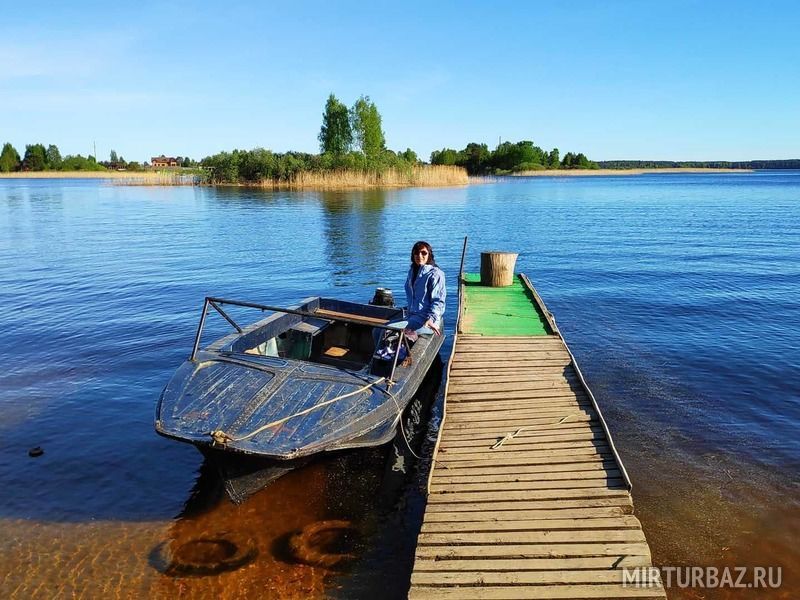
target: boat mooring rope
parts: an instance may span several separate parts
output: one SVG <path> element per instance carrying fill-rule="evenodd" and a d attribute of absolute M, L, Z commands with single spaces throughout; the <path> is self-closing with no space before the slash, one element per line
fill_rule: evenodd
<path fill-rule="evenodd" d="M 237 437 L 231 436 L 222 430 L 216 430 L 209 432 L 215 444 L 224 445 L 229 442 L 240 442 L 251 438 L 265 430 L 283 423 L 293 418 L 307 414 L 317 409 L 338 401 L 363 392 L 387 379 L 382 377 L 356 390 L 330 399 L 299 412 L 295 413 L 262 426 L 255 430 L 243 436 Z M 383 390 L 393 398 L 395 397 L 387 390 Z"/>

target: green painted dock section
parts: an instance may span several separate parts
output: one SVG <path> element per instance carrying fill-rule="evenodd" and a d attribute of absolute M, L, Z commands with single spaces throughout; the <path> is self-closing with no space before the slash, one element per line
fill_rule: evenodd
<path fill-rule="evenodd" d="M 520 278 L 516 278 L 511 286 L 494 288 L 481 286 L 479 274 L 464 274 L 464 287 L 465 302 L 461 331 L 466 334 L 493 336 L 539 336 L 548 335 L 552 333 L 545 317 L 537 305 L 533 295 Z"/>
<path fill-rule="evenodd" d="M 448 369 L 443 415 L 429 480 L 427 505 L 417 545 L 409 595 L 413 600 L 519 599 L 636 598 L 665 599 L 665 589 L 652 574 L 650 549 L 633 507 L 629 481 L 600 410 L 554 320 L 528 279 L 521 274 L 509 288 L 480 287 L 477 275 L 467 275 L 461 280 L 458 325 Z M 640 573 L 642 585 L 630 584 L 627 573 Z"/>

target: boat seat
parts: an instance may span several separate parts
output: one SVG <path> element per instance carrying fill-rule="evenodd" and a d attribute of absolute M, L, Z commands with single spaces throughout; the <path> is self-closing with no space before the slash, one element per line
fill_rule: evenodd
<path fill-rule="evenodd" d="M 359 368 L 366 364 L 370 358 L 370 354 L 340 346 L 332 345 L 322 351 L 318 359 L 321 363 L 348 368 Z"/>
<path fill-rule="evenodd" d="M 339 358 L 345 357 L 348 353 L 349 349 L 337 346 L 331 346 L 325 350 L 323 354 L 328 357 Z"/>

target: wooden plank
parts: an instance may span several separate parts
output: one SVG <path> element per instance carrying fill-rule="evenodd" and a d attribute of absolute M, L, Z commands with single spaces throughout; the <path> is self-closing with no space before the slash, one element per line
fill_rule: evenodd
<path fill-rule="evenodd" d="M 613 455 L 606 453 L 599 455 L 590 453 L 586 454 L 571 454 L 552 456 L 533 456 L 528 453 L 503 453 L 490 455 L 485 458 L 461 459 L 441 453 L 436 462 L 448 469 L 456 469 L 462 467 L 493 467 L 497 468 L 526 465 L 555 465 L 560 463 L 597 462 L 615 460 Z"/>
<path fill-rule="evenodd" d="M 484 348 L 481 352 L 466 352 L 460 348 L 456 348 L 454 356 L 456 361 L 469 363 L 470 362 L 493 361 L 524 360 L 528 359 L 537 360 L 541 358 L 569 358 L 569 353 L 565 347 L 559 348 L 530 348 L 526 350 L 518 350 L 515 352 L 510 352 L 506 350 L 499 350 L 491 352 Z"/>
<path fill-rule="evenodd" d="M 555 409 L 542 411 L 541 416 L 493 421 L 479 424 L 467 422 L 457 423 L 449 423 L 445 436 L 450 432 L 476 432 L 497 431 L 498 433 L 513 432 L 523 427 L 533 426 L 545 423 L 557 424 L 591 421 L 596 419 L 596 412 L 583 408 L 579 407 L 567 407 L 563 409 Z"/>
<path fill-rule="evenodd" d="M 519 347 L 523 348 L 536 347 L 565 347 L 564 343 L 560 338 L 541 337 L 537 339 L 531 338 L 522 338 L 511 340 L 505 340 L 497 338 L 493 339 L 485 338 L 481 340 L 476 340 L 459 336 L 459 341 L 456 347 L 459 349 L 474 349 L 479 350 L 483 348 L 512 348 Z"/>
<path fill-rule="evenodd" d="M 451 431 L 460 433 L 464 430 L 479 432 L 483 430 L 510 427 L 515 430 L 521 427 L 532 427 L 540 425 L 549 425 L 553 427 L 560 425 L 582 423 L 596 419 L 596 413 L 593 406 L 581 402 L 569 403 L 560 402 L 553 406 L 534 406 L 513 404 L 506 409 L 497 409 L 490 406 L 484 407 L 483 413 L 490 417 L 485 420 L 481 419 L 481 412 L 462 410 L 471 407 L 453 404 L 450 408 L 451 413 L 464 417 L 456 421 L 447 421 L 446 433 Z M 577 417 L 586 417 L 581 420 Z"/>
<path fill-rule="evenodd" d="M 503 446 L 495 450 L 487 450 L 463 453 L 440 448 L 438 460 L 450 464 L 457 462 L 469 462 L 480 461 L 484 463 L 507 464 L 506 461 L 515 459 L 536 461 L 543 460 L 564 459 L 599 460 L 596 456 L 608 459 L 613 456 L 610 451 L 608 446 L 592 447 L 563 448 L 547 450 L 516 449 Z"/>
<path fill-rule="evenodd" d="M 450 512 L 426 512 L 424 523 L 455 523 L 482 522 L 501 523 L 507 521 L 531 520 L 544 521 L 553 519 L 558 520 L 568 519 L 576 521 L 623 516 L 630 516 L 619 506 L 603 506 L 601 507 L 579 508 L 569 507 L 558 509 L 505 510 L 501 511 L 497 510 Z"/>
<path fill-rule="evenodd" d="M 461 571 L 436 573 L 432 572 L 424 572 L 415 573 L 412 577 L 412 585 L 461 586 L 496 585 L 543 584 L 575 584 L 622 583 L 623 571 L 619 569 L 587 569 L 585 570 L 555 570 L 512 572 L 483 571 L 465 572 Z"/>
<path fill-rule="evenodd" d="M 489 469 L 490 473 L 481 475 L 475 474 L 471 471 L 462 475 L 453 475 L 444 470 L 431 479 L 438 485 L 469 483 L 515 482 L 530 481 L 551 482 L 568 481 L 599 480 L 604 481 L 621 478 L 621 473 L 618 469 L 537 473 L 496 473 L 493 469 Z"/>
<path fill-rule="evenodd" d="M 466 466 L 456 463 L 452 467 L 442 464 L 437 466 L 435 477 L 494 475 L 517 474 L 525 474 L 533 476 L 540 474 L 548 474 L 545 476 L 551 476 L 556 473 L 564 475 L 572 475 L 579 476 L 582 472 L 594 476 L 598 473 L 605 473 L 612 469 L 617 469 L 619 465 L 614 461 L 601 462 L 592 460 L 591 461 L 536 464 L 529 464 L 523 463 L 518 465 L 500 466 Z"/>
<path fill-rule="evenodd" d="M 433 560 L 418 558 L 414 565 L 414 572 L 430 572 L 435 571 L 446 572 L 469 571 L 492 572 L 507 572 L 512 573 L 528 571 L 559 571 L 573 569 L 616 569 L 637 567 L 650 565 L 649 556 L 635 555 L 613 556 L 606 556 L 571 558 L 529 558 L 471 559 Z"/>
<path fill-rule="evenodd" d="M 451 412 L 458 414 L 470 412 L 505 412 L 519 409 L 526 410 L 540 410 L 552 405 L 567 404 L 584 402 L 590 402 L 589 397 L 583 394 L 553 392 L 553 393 L 530 398 L 501 400 L 471 400 L 461 401 L 448 399 L 447 403 Z"/>
<path fill-rule="evenodd" d="M 507 359 L 503 364 L 519 369 L 523 369 L 529 367 L 564 367 L 570 364 L 571 360 L 568 356 L 563 358 L 531 359 L 519 360 L 511 358 Z M 499 361 L 489 361 L 485 360 L 466 363 L 462 361 L 454 361 L 452 368 L 453 371 L 457 371 L 473 369 L 486 369 L 490 371 L 493 367 L 497 365 Z"/>
<path fill-rule="evenodd" d="M 461 378 L 452 381 L 449 394 L 464 393 L 474 393 L 532 389 L 539 389 L 549 386 L 566 386 L 578 390 L 583 390 L 582 385 L 578 377 L 565 377 L 561 372 L 533 377 L 529 375 L 511 376 L 483 377 L 473 381 L 465 381 Z"/>
<path fill-rule="evenodd" d="M 528 600 L 549 599 L 553 600 L 570 599 L 591 599 L 606 598 L 610 599 L 631 598 L 666 598 L 663 588 L 624 587 L 620 584 L 598 584 L 594 585 L 537 585 L 487 586 L 447 587 L 413 586 L 409 592 L 409 600 L 449 600 L 456 599 L 463 600 L 467 598 L 479 600 Z"/>
<path fill-rule="evenodd" d="M 510 356 L 543 353 L 557 353 L 568 354 L 568 350 L 563 344 L 559 345 L 554 345 L 529 346 L 512 346 L 466 347 L 458 345 L 455 347 L 454 356 L 459 360 L 474 360 L 483 356 L 490 357 L 496 357 L 502 355 Z"/>
<path fill-rule="evenodd" d="M 500 453 L 494 452 L 484 455 L 475 454 L 463 455 L 449 453 L 440 455 L 437 461 L 449 468 L 457 468 L 461 466 L 504 467 L 525 464 L 541 465 L 545 464 L 572 463 L 581 461 L 588 462 L 595 462 L 613 460 L 614 456 L 609 452 L 596 452 L 592 450 L 565 451 L 561 450 L 552 450 L 540 453 L 534 454 L 528 452 L 508 452 Z"/>
<path fill-rule="evenodd" d="M 443 451 L 450 454 L 473 454 L 478 453 L 482 454 L 488 450 L 497 453 L 502 453 L 524 451 L 536 452 L 546 450 L 595 448 L 604 451 L 608 451 L 608 444 L 602 436 L 598 438 L 571 440 L 540 441 L 516 437 L 512 438 L 506 437 L 501 437 L 498 442 L 502 441 L 501 445 L 497 446 L 489 440 L 473 441 L 469 443 L 455 443 L 451 445 L 446 437 L 442 445 Z"/>
<path fill-rule="evenodd" d="M 573 518 L 500 521 L 495 520 L 462 522 L 424 522 L 421 533 L 479 532 L 522 531 L 538 531 L 600 529 L 608 530 L 613 529 L 640 529 L 639 519 L 631 515 L 623 515 L 618 517 L 574 519 Z"/>
<path fill-rule="evenodd" d="M 558 431 L 545 431 L 527 432 L 523 430 L 514 438 L 504 443 L 516 442 L 535 443 L 544 443 L 578 441 L 597 440 L 605 440 L 605 433 L 600 428 L 585 429 Z M 445 447 L 467 447 L 489 443 L 491 444 L 499 436 L 488 436 L 484 438 L 454 439 L 447 438 L 447 443 Z M 525 433 L 531 433 L 534 435 L 525 435 Z"/>
<path fill-rule="evenodd" d="M 620 507 L 630 515 L 632 511 L 632 502 L 629 495 L 606 498 L 586 498 L 553 500 L 501 501 L 495 500 L 472 502 L 448 502 L 446 497 L 443 497 L 441 502 L 430 504 L 426 507 L 426 515 L 433 512 L 452 513 L 498 511 L 560 510 L 567 509 L 576 509 L 604 507 Z"/>
<path fill-rule="evenodd" d="M 504 426 L 474 430 L 467 428 L 449 431 L 442 438 L 450 441 L 479 441 L 496 440 L 508 434 L 514 434 L 518 432 L 517 437 L 532 437 L 557 434 L 580 430 L 580 426 L 584 426 L 587 431 L 600 427 L 599 421 L 590 419 L 585 415 L 583 421 L 575 418 L 559 423 L 561 419 L 551 418 L 531 422 L 530 416 L 524 419 L 526 424 L 521 427 L 512 427 Z M 566 425 L 576 426 L 575 429 L 564 429 Z"/>
<path fill-rule="evenodd" d="M 500 502 L 507 502 L 516 500 L 525 501 L 575 499 L 629 497 L 627 490 L 618 490 L 598 488 L 585 489 L 543 490 L 510 491 L 506 492 L 482 491 L 475 491 L 452 493 L 441 492 L 432 490 L 429 499 L 429 503 L 470 503 L 495 501 Z"/>
<path fill-rule="evenodd" d="M 485 414 L 522 413 L 526 411 L 532 413 L 550 408 L 573 404 L 589 404 L 594 408 L 589 397 L 582 393 L 558 392 L 553 392 L 548 395 L 543 395 L 539 397 L 489 400 L 469 400 L 461 401 L 448 399 L 447 402 L 449 411 L 458 415 L 466 415 L 473 412 L 470 418 L 474 419 L 476 423 L 480 421 L 480 415 Z"/>
<path fill-rule="evenodd" d="M 370 324 L 386 325 L 390 320 L 342 312 L 335 311 L 324 309 L 317 309 L 314 314 L 323 317 L 345 318 L 364 322 Z"/>
<path fill-rule="evenodd" d="M 491 370 L 497 373 L 498 380 L 505 378 L 511 380 L 523 380 L 558 376 L 568 378 L 577 378 L 577 374 L 572 366 L 564 368 L 543 367 L 532 370 L 521 370 L 506 366 Z M 463 381 L 476 383 L 487 376 L 479 374 L 477 374 L 472 370 L 464 369 L 453 375 L 454 380 L 458 382 Z M 491 381 L 496 380 L 492 377 Z"/>
<path fill-rule="evenodd" d="M 586 440 L 540 443 L 526 443 L 518 438 L 508 439 L 500 446 L 493 448 L 493 444 L 486 442 L 480 442 L 466 446 L 447 446 L 446 439 L 440 448 L 440 452 L 446 453 L 447 456 L 484 455 L 488 452 L 497 454 L 520 453 L 531 453 L 535 456 L 547 455 L 543 452 L 554 450 L 574 450 L 576 454 L 592 454 L 596 452 L 609 452 L 609 447 L 605 441 Z M 587 449 L 594 450 L 594 452 L 588 452 Z"/>
<path fill-rule="evenodd" d="M 503 491 L 544 490 L 598 489 L 613 489 L 622 490 L 626 489 L 623 480 L 618 478 L 614 479 L 605 478 L 603 479 L 590 479 L 568 480 L 536 481 L 525 480 L 519 481 L 503 481 L 472 483 L 432 482 L 431 493 L 437 493 L 445 491 L 449 493 L 456 493 L 480 491 L 484 492 Z"/>
<path fill-rule="evenodd" d="M 487 424 L 497 421 L 506 421 L 514 419 L 526 420 L 541 417 L 544 411 L 555 409 L 561 411 L 571 409 L 586 410 L 594 407 L 587 401 L 582 402 L 565 400 L 560 400 L 556 402 L 531 407 L 525 406 L 512 409 L 485 409 L 481 411 L 460 411 L 460 407 L 454 406 L 447 423 L 476 423 Z"/>
<path fill-rule="evenodd" d="M 511 369 L 521 372 L 528 370 L 520 366 L 519 362 L 529 362 L 534 363 L 531 367 L 538 368 L 542 371 L 559 372 L 575 371 L 573 365 L 569 362 L 559 365 L 550 365 L 545 361 L 565 360 L 570 358 L 566 349 L 533 349 L 525 352 L 513 351 L 500 351 L 491 353 L 475 352 L 464 353 L 458 350 L 453 356 L 454 362 L 464 365 L 471 365 L 477 362 L 487 362 L 494 363 L 494 367 L 482 367 L 486 368 L 496 368 Z M 537 365 L 537 361 L 543 363 Z M 501 360 L 505 356 L 505 361 Z M 546 354 L 553 355 L 548 357 Z"/>
<path fill-rule="evenodd" d="M 524 405 L 520 406 L 513 406 L 503 410 L 489 409 L 479 410 L 480 407 L 469 405 L 451 406 L 449 412 L 450 417 L 456 416 L 474 419 L 484 413 L 493 419 L 499 414 L 511 419 L 536 419 L 542 417 L 538 413 L 542 408 Z M 579 421 L 571 419 L 561 422 L 560 418 L 553 417 L 527 426 L 519 435 L 525 434 L 530 436 L 537 435 L 553 435 L 573 429 L 578 429 L 604 431 L 599 422 L 595 423 L 591 421 Z M 566 409 L 576 409 L 576 404 L 558 403 L 555 408 Z M 486 437 L 486 432 L 474 431 L 475 439 Z M 462 430 L 459 435 L 470 433 Z M 445 433 L 450 434 L 449 428 Z M 577 408 L 581 408 L 579 403 Z"/>
<path fill-rule="evenodd" d="M 531 407 L 546 405 L 553 399 L 583 401 L 589 403 L 590 399 L 582 389 L 574 389 L 562 383 L 557 383 L 544 386 L 517 390 L 492 390 L 481 392 L 455 392 L 448 396 L 447 402 L 455 409 L 472 402 L 484 402 L 483 408 L 494 408 L 494 410 L 502 410 L 510 404 L 522 404 Z"/>
<path fill-rule="evenodd" d="M 521 435 L 511 438 L 504 436 L 493 436 L 487 439 L 452 439 L 445 437 L 442 446 L 446 452 L 466 452 L 484 450 L 488 448 L 493 451 L 513 449 L 517 450 L 526 448 L 532 450 L 537 450 L 567 448 L 579 444 L 598 444 L 607 445 L 607 441 L 602 432 L 591 432 L 584 435 L 570 435 L 552 436 L 525 437 Z M 501 442 L 499 448 L 494 446 Z"/>
<path fill-rule="evenodd" d="M 511 544 L 447 545 L 425 545 L 417 547 L 417 556 L 422 558 L 443 559 L 450 559 L 458 557 L 469 558 L 504 558 L 508 557 L 527 558 L 601 556 L 608 555 L 612 556 L 629 555 L 651 556 L 646 542 L 599 542 L 570 543 Z"/>
<path fill-rule="evenodd" d="M 515 399 L 535 399 L 551 397 L 554 393 L 558 395 L 567 396 L 570 394 L 575 394 L 584 391 L 581 389 L 576 389 L 567 384 L 559 382 L 548 382 L 537 387 L 531 387 L 523 389 L 496 389 L 491 391 L 477 392 L 455 392 L 448 395 L 448 402 L 455 403 L 460 403 L 472 401 L 501 401 Z"/>
<path fill-rule="evenodd" d="M 421 533 L 417 541 L 418 547 L 437 545 L 444 545 L 448 547 L 454 545 L 478 544 L 501 545 L 580 543 L 602 543 L 623 542 L 627 543 L 644 542 L 645 538 L 641 529 L 586 530 L 556 530 L 518 531 L 514 530 L 504 531 L 478 532 Z"/>
<path fill-rule="evenodd" d="M 517 416 L 513 414 L 504 419 L 483 422 L 475 421 L 468 421 L 449 423 L 446 433 L 484 433 L 490 431 L 504 432 L 508 430 L 513 432 L 523 428 L 531 428 L 542 425 L 558 426 L 568 423 L 572 424 L 579 423 L 590 423 L 597 420 L 597 414 L 591 409 L 580 405 L 576 406 L 566 406 L 543 409 L 534 416 Z"/>
<path fill-rule="evenodd" d="M 556 365 L 529 365 L 522 368 L 513 365 L 513 363 L 509 363 L 508 365 L 504 366 L 481 368 L 466 368 L 455 371 L 451 371 L 451 376 L 455 381 L 467 378 L 483 378 L 506 375 L 510 376 L 521 375 L 526 375 L 533 377 L 544 374 L 551 374 L 564 373 L 572 369 L 572 366 Z"/>

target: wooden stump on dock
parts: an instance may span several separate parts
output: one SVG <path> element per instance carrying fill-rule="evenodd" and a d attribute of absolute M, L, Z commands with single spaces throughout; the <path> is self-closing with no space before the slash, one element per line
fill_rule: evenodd
<path fill-rule="evenodd" d="M 481 265 L 480 272 L 482 285 L 492 287 L 503 287 L 512 285 L 514 277 L 514 268 L 518 254 L 510 252 L 502 252 L 492 251 L 492 252 L 481 252 Z"/>

